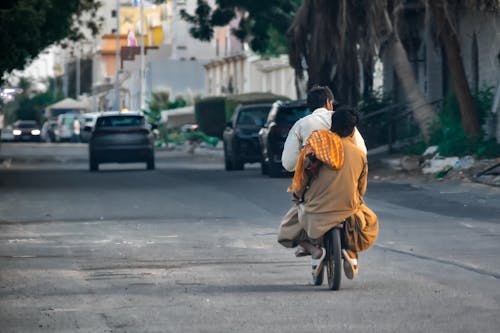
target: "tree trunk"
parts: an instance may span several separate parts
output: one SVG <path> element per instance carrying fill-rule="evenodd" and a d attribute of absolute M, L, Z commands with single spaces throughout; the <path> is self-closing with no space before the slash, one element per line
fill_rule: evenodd
<path fill-rule="evenodd" d="M 434 118 L 434 111 L 431 105 L 427 101 L 422 93 L 418 84 L 406 51 L 403 46 L 399 38 L 393 33 L 392 37 L 387 42 L 387 51 L 393 62 L 394 69 L 407 98 L 413 113 L 414 117 L 417 122 L 425 141 L 429 143 L 430 137 L 430 126 Z"/>
<path fill-rule="evenodd" d="M 288 31 L 290 65 L 295 69 L 296 77 L 302 78 L 302 71 L 307 69 L 307 88 L 317 85 L 328 86 L 334 92 L 335 99 L 345 104 L 356 105 L 359 99 L 359 67 L 357 58 L 356 39 L 356 25 L 346 25 L 345 33 L 339 32 L 335 20 L 340 3 L 329 0 L 304 0 L 295 17 Z M 343 44 L 339 35 L 346 39 Z M 304 59 L 307 66 L 303 66 Z M 350 7 L 345 7 L 347 12 Z M 348 2 L 342 4 L 347 6 Z"/>
<path fill-rule="evenodd" d="M 370 57 L 369 59 L 365 59 L 362 63 L 363 86 L 362 93 L 363 98 L 367 99 L 370 98 L 373 93 L 373 78 L 375 69 L 374 62 L 373 58 Z"/>
<path fill-rule="evenodd" d="M 471 94 L 461 56 L 461 50 L 457 36 L 449 20 L 449 16 L 446 15 L 443 1 L 439 0 L 428 1 L 432 13 L 436 20 L 438 26 L 440 39 L 443 44 L 450 72 L 450 76 L 452 81 L 455 94 L 460 108 L 462 125 L 466 134 L 472 137 L 477 137 L 480 133 L 480 128 L 476 108 Z"/>

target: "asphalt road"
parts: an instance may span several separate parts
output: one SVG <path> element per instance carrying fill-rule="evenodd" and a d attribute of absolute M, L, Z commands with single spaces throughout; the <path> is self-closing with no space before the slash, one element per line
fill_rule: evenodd
<path fill-rule="evenodd" d="M 379 238 L 372 248 L 361 254 L 359 277 L 352 282 L 344 278 L 341 290 L 336 292 L 311 285 L 309 260 L 305 258 L 295 258 L 292 251 L 281 247 L 275 240 L 280 218 L 291 205 L 286 191 L 290 178 L 271 179 L 261 176 L 257 165 L 242 171 L 225 173 L 219 151 L 202 151 L 194 155 L 166 151 L 157 153 L 157 171 L 146 171 L 143 164 L 105 165 L 99 173 L 88 173 L 85 145 L 40 145 L 4 144 L 1 149 L 0 180 L 0 332 L 392 332 L 499 332 L 500 325 L 500 189 L 475 184 L 453 183 L 431 183 L 411 178 L 396 181 L 372 180 L 376 170 L 371 173 L 366 202 L 379 215 L 381 226 Z"/>

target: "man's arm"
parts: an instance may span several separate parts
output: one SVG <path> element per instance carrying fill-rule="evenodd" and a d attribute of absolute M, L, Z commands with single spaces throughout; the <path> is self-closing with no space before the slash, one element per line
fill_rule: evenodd
<path fill-rule="evenodd" d="M 297 122 L 291 129 L 288 134 L 287 138 L 285 142 L 284 148 L 281 159 L 283 167 L 290 172 L 295 170 L 296 165 L 302 146 L 302 144 L 299 132 Z"/>
<path fill-rule="evenodd" d="M 367 149 L 363 138 L 357 128 L 355 128 L 354 133 L 354 140 L 358 148 L 359 148 L 363 151 L 366 156 L 367 152 Z"/>
<path fill-rule="evenodd" d="M 358 191 L 361 196 L 365 196 L 364 195 L 366 192 L 368 176 L 368 164 L 365 156 L 363 156 L 362 163 L 363 163 L 363 167 L 362 171 L 358 180 Z"/>

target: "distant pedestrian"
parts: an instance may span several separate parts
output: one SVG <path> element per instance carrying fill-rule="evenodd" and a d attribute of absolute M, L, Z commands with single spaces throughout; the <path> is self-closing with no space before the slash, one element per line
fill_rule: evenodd
<path fill-rule="evenodd" d="M 76 143 L 80 142 L 80 122 L 78 118 L 79 117 L 75 117 L 73 121 L 73 129 L 72 138 L 72 142 Z"/>

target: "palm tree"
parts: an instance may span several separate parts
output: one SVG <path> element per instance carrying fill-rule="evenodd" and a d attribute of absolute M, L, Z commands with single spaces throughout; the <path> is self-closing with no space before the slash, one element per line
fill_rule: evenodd
<path fill-rule="evenodd" d="M 308 72 L 308 85 L 318 84 L 330 86 L 334 92 L 344 103 L 356 105 L 359 99 L 359 58 L 369 71 L 373 70 L 372 60 L 382 48 L 393 60 L 395 70 L 423 136 L 427 142 L 430 138 L 429 127 L 434 117 L 434 111 L 420 90 L 407 54 L 393 22 L 398 20 L 402 6 L 399 0 L 380 0 L 376 1 L 356 0 L 304 0 L 288 32 L 290 65 L 295 69 L 297 80 L 305 80 L 304 70 Z"/>
<path fill-rule="evenodd" d="M 380 27 L 381 47 L 384 47 L 389 56 L 392 60 L 395 72 L 404 91 L 408 102 L 414 117 L 418 124 L 421 134 L 427 143 L 430 139 L 430 126 L 435 117 L 435 112 L 431 104 L 430 105 L 421 91 L 416 78 L 406 50 L 402 43 L 397 29 L 395 28 L 400 17 L 403 6 L 400 0 L 389 1 L 375 1 L 381 3 L 381 6 L 375 8 L 374 13 L 379 20 Z"/>
<path fill-rule="evenodd" d="M 437 24 L 438 31 L 438 35 L 442 43 L 446 56 L 454 91 L 460 108 L 462 125 L 466 134 L 472 137 L 477 137 L 480 133 L 480 127 L 477 112 L 468 83 L 461 55 L 461 49 L 457 33 L 457 28 L 455 22 L 457 22 L 457 17 L 456 13 L 459 5 L 469 10 L 494 11 L 498 11 L 500 4 L 499 0 L 464 0 L 461 4 L 457 1 L 445 0 L 426 0 L 427 5 Z"/>

